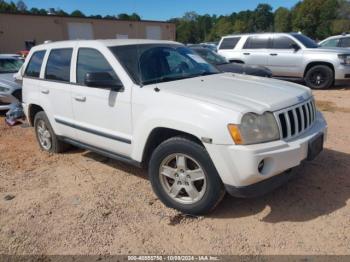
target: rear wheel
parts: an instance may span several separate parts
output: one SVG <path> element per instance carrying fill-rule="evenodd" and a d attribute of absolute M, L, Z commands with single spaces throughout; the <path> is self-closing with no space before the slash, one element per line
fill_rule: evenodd
<path fill-rule="evenodd" d="M 312 88 L 313 89 L 324 89 L 329 88 L 333 85 L 334 79 L 334 73 L 332 69 L 328 66 L 324 65 L 318 65 L 311 67 L 307 72 L 305 76 L 305 81 L 308 87 Z"/>
<path fill-rule="evenodd" d="M 154 191 L 159 198 L 166 206 L 177 209 L 186 214 L 204 214 L 213 210 L 223 197 L 225 192 L 222 182 L 207 152 L 204 147 L 188 139 L 180 137 L 176 137 L 165 141 L 159 146 L 155 150 L 152 155 L 149 166 L 149 174 L 151 183 Z"/>
<path fill-rule="evenodd" d="M 42 150 L 53 153 L 57 153 L 64 152 L 69 146 L 58 138 L 54 132 L 46 115 L 43 111 L 36 113 L 34 120 L 34 125 L 36 137 L 40 147 Z"/>

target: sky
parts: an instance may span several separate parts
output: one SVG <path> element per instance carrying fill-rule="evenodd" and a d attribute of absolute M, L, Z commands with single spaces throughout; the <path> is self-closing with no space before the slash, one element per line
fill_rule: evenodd
<path fill-rule="evenodd" d="M 33 7 L 48 9 L 46 8 L 59 8 L 69 13 L 77 9 L 81 10 L 86 15 L 115 15 L 121 13 L 131 13 L 136 12 L 145 20 L 167 20 L 176 17 L 181 17 L 186 11 L 194 11 L 202 15 L 207 13 L 210 14 L 224 15 L 243 10 L 251 9 L 255 9 L 259 3 L 268 3 L 275 9 L 281 6 L 289 8 L 296 4 L 299 0 L 214 0 L 57 0 L 53 1 L 33 0 L 24 0 L 29 9 Z"/>

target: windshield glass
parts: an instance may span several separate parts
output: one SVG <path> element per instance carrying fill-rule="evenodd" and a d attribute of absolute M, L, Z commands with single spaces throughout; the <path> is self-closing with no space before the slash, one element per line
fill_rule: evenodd
<path fill-rule="evenodd" d="M 223 57 L 212 51 L 208 49 L 202 48 L 198 49 L 192 49 L 197 53 L 204 59 L 208 62 L 215 65 L 226 64 L 229 62 Z"/>
<path fill-rule="evenodd" d="M 14 73 L 18 72 L 21 67 L 23 63 L 23 60 L 14 58 L 1 58 L 0 61 L 0 73 Z"/>
<path fill-rule="evenodd" d="M 164 44 L 142 44 L 138 45 L 115 46 L 110 48 L 119 61 L 136 83 L 143 85 L 165 82 L 200 76 L 205 75 L 219 73 L 219 71 L 195 53 L 189 49 L 180 45 Z"/>
<path fill-rule="evenodd" d="M 306 36 L 301 34 L 296 33 L 294 34 L 290 34 L 298 40 L 307 48 L 318 48 L 319 46 L 315 41 L 310 38 Z"/>

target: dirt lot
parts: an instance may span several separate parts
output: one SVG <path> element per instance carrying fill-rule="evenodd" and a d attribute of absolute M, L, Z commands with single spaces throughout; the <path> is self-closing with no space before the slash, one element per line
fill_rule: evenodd
<path fill-rule="evenodd" d="M 62 155 L 50 155 L 39 150 L 32 129 L 23 127 L 8 128 L 4 125 L 3 117 L 0 117 L 0 253 L 7 254 L 185 254 L 350 254 L 350 89 L 341 89 L 314 92 L 319 106 L 323 110 L 329 125 L 329 134 L 325 151 L 313 162 L 305 164 L 301 172 L 301 176 L 275 191 L 258 199 L 237 199 L 227 196 L 214 213 L 206 217 L 193 218 L 185 217 L 174 211 L 163 206 L 153 193 L 145 172 L 87 151 L 74 150 Z"/>

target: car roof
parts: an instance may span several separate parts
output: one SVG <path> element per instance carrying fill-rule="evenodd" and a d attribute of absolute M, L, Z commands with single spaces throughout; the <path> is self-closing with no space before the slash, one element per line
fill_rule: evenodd
<path fill-rule="evenodd" d="M 238 37 L 247 36 L 264 35 L 272 35 L 270 34 L 279 35 L 290 35 L 301 34 L 297 32 L 280 33 L 282 32 L 264 32 L 262 33 L 247 33 L 237 34 L 233 34 L 225 36 L 223 36 L 223 38 Z"/>
<path fill-rule="evenodd" d="M 143 44 L 176 44 L 180 45 L 180 43 L 174 41 L 160 40 L 138 39 L 106 39 L 104 40 L 74 40 L 58 41 L 52 42 L 46 41 L 48 42 L 36 46 L 32 48 L 35 50 L 49 48 L 62 48 L 66 46 L 72 46 L 78 43 L 96 43 L 97 45 L 101 45 L 109 47 L 112 46 L 132 45 Z"/>

